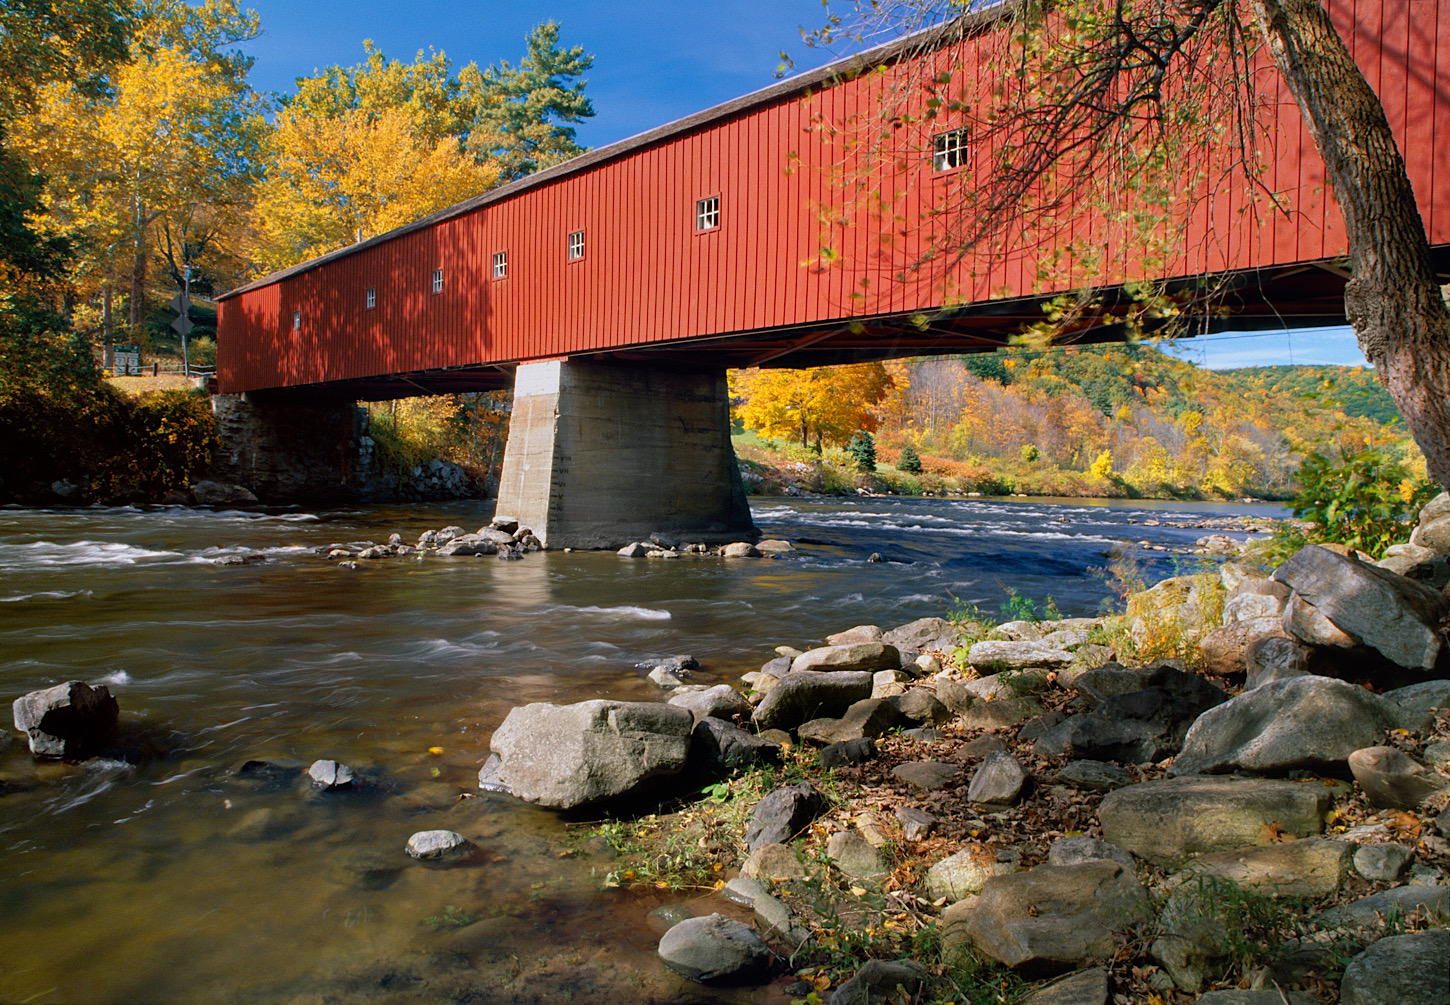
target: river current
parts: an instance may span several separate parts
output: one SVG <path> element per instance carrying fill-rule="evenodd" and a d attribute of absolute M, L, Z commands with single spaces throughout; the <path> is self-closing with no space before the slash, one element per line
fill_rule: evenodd
<path fill-rule="evenodd" d="M 345 568 L 316 554 L 327 543 L 404 537 L 453 523 L 474 530 L 492 516 L 487 504 L 248 512 L 172 508 L 0 509 L 0 694 L 5 700 L 70 678 L 108 684 L 123 708 L 121 751 L 83 764 L 33 763 L 18 733 L 0 755 L 0 1002 L 696 1001 L 696 992 L 660 970 L 644 914 L 662 898 L 602 890 L 598 865 L 568 854 L 562 821 L 497 795 L 472 797 L 490 733 L 517 703 L 661 697 L 633 665 L 649 656 L 691 653 L 703 664 L 702 682 L 730 681 L 765 662 L 779 643 L 805 647 L 855 624 L 896 625 L 968 602 L 996 613 L 1010 589 L 1040 600 L 1050 594 L 1065 615 L 1093 614 L 1111 591 L 1101 574 L 1111 549 L 1145 542 L 1173 549 L 1140 553 L 1148 581 L 1191 568 L 1199 521 L 1234 515 L 1279 516 L 1278 507 L 1067 500 L 858 500 L 752 499 L 755 520 L 765 535 L 794 541 L 798 550 L 783 560 L 623 559 L 611 553 L 539 553 L 513 563 L 486 558 L 401 557 Z M 316 794 L 295 778 L 240 775 L 248 759 L 303 769 L 316 758 L 336 758 L 362 771 L 370 785 L 355 794 Z M 434 828 L 457 830 L 481 845 L 483 858 L 463 868 L 428 868 L 403 855 L 409 833 Z M 226 555 L 265 555 L 257 565 L 218 565 Z"/>

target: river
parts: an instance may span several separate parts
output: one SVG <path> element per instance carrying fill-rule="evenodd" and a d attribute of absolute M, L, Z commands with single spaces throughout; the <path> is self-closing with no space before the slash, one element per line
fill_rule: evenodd
<path fill-rule="evenodd" d="M 0 509 L 0 693 L 6 700 L 69 678 L 108 684 L 122 706 L 122 752 L 78 765 L 33 763 L 19 737 L 0 753 L 0 1002 L 687 1001 L 698 996 L 659 968 L 645 912 L 666 898 L 601 890 L 597 864 L 567 853 L 563 824 L 552 815 L 498 796 L 471 797 L 490 733 L 516 703 L 661 696 L 633 666 L 649 655 L 694 654 L 710 684 L 759 667 L 780 643 L 806 648 L 829 633 L 866 622 L 890 627 L 968 602 L 996 612 L 1010 588 L 1039 599 L 1051 594 L 1065 615 L 1093 614 L 1110 591 L 1099 571 L 1113 546 L 1144 541 L 1182 551 L 1208 531 L 1180 525 L 1233 515 L 1281 516 L 1279 507 L 1068 500 L 752 499 L 754 518 L 765 535 L 795 541 L 799 550 L 785 560 L 623 559 L 609 553 L 540 553 L 514 563 L 485 558 L 395 558 L 348 569 L 316 555 L 318 546 L 488 522 L 488 503 L 253 512 L 168 508 Z M 298 769 L 323 756 L 347 762 L 370 779 L 361 793 L 316 794 L 296 781 L 241 777 L 237 769 L 252 758 Z M 486 860 L 454 870 L 417 865 L 402 853 L 409 833 L 434 827 L 458 830 L 481 845 Z M 1150 582 L 1198 560 L 1146 550 L 1142 570 Z M 259 565 L 217 565 L 225 555 L 265 555 Z"/>

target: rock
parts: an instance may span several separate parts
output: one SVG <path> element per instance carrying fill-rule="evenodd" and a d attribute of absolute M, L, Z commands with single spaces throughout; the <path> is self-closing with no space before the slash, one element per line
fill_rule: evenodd
<path fill-rule="evenodd" d="M 997 730 L 1013 728 L 1043 712 L 1043 705 L 1037 700 L 1030 697 L 1000 699 L 993 701 L 978 701 L 959 714 L 958 723 L 965 730 Z"/>
<path fill-rule="evenodd" d="M 1416 808 L 1426 799 L 1450 786 L 1450 779 L 1414 759 L 1396 748 L 1385 746 L 1374 746 L 1352 752 L 1348 757 L 1349 768 L 1371 804 L 1377 807 L 1408 810 Z"/>
<path fill-rule="evenodd" d="M 854 976 L 835 989 L 828 1001 L 828 1005 L 881 1005 L 889 1001 L 914 1001 L 928 975 L 927 969 L 915 961 L 905 960 L 894 962 L 873 959 L 867 961 Z"/>
<path fill-rule="evenodd" d="M 1444 741 L 1439 741 L 1427 745 L 1421 753 L 1428 765 L 1443 772 L 1450 769 L 1450 742 Z"/>
<path fill-rule="evenodd" d="M 639 542 L 634 542 L 618 549 L 617 554 L 622 557 L 631 558 L 642 558 L 647 556 L 651 549 L 649 545 Z"/>
<path fill-rule="evenodd" d="M 415 859 L 425 861 L 440 861 L 460 858 L 466 856 L 473 847 L 471 843 L 461 835 L 448 830 L 429 830 L 414 833 L 407 841 L 406 850 L 408 855 Z"/>
<path fill-rule="evenodd" d="M 887 644 L 920 651 L 933 650 L 948 650 L 955 647 L 959 634 L 958 630 L 947 620 L 937 617 L 928 617 L 913 621 L 886 632 L 882 636 L 881 641 Z"/>
<path fill-rule="evenodd" d="M 847 877 L 855 879 L 880 878 L 891 871 L 879 851 L 869 843 L 861 833 L 855 830 L 836 832 L 828 839 L 826 851 L 833 864 Z"/>
<path fill-rule="evenodd" d="M 749 717 L 752 711 L 749 701 L 743 695 L 728 684 L 719 684 L 704 690 L 675 694 L 668 699 L 667 704 L 688 709 L 698 719 L 711 717 L 728 720 L 735 717 Z"/>
<path fill-rule="evenodd" d="M 1186 869 L 1170 878 L 1166 888 L 1173 890 L 1206 875 L 1228 880 L 1241 888 L 1258 890 L 1278 896 L 1307 897 L 1317 898 L 1337 893 L 1352 856 L 1353 844 L 1319 838 L 1270 844 L 1205 855 L 1194 860 Z"/>
<path fill-rule="evenodd" d="M 768 978 L 773 955 L 762 939 L 749 926 L 720 914 L 712 914 L 705 917 L 688 919 L 674 926 L 661 939 L 658 948 L 659 957 L 667 967 L 690 980 L 706 984 L 739 984 L 762 983 Z"/>
<path fill-rule="evenodd" d="M 1073 662 L 1074 656 L 1065 650 L 1053 648 L 1037 642 L 983 641 L 970 646 L 968 656 L 969 662 L 975 668 L 1004 666 L 1015 670 L 1052 670 L 1065 668 Z"/>
<path fill-rule="evenodd" d="M 1395 705 L 1402 727 L 1415 731 L 1427 729 L 1433 722 L 1436 712 L 1450 708 L 1450 680 L 1431 680 L 1385 692 L 1380 696 Z"/>
<path fill-rule="evenodd" d="M 1310 674 L 1310 649 L 1302 643 L 1279 634 L 1262 636 L 1250 642 L 1245 651 L 1246 678 L 1244 689 L 1251 690 L 1269 682 Z"/>
<path fill-rule="evenodd" d="M 767 844 L 783 844 L 817 817 L 826 807 L 825 797 L 808 782 L 803 781 L 778 788 L 769 793 L 755 806 L 745 832 L 746 845 L 752 852 Z"/>
<path fill-rule="evenodd" d="M 689 682 L 680 672 L 665 666 L 657 666 L 648 671 L 648 679 L 657 686 L 666 689 L 674 689 L 685 685 Z"/>
<path fill-rule="evenodd" d="M 1412 862 L 1414 854 L 1411 849 L 1403 845 L 1392 843 L 1360 846 L 1354 853 L 1353 860 L 1356 871 L 1364 878 L 1373 881 L 1398 882 Z"/>
<path fill-rule="evenodd" d="M 1109 793 L 1098 807 L 1104 840 L 1154 862 L 1169 862 L 1190 855 L 1230 850 L 1268 842 L 1274 833 L 1300 838 L 1319 834 L 1333 793 L 1325 786 L 1274 780 L 1189 776 L 1139 783 Z"/>
<path fill-rule="evenodd" d="M 92 686 L 80 681 L 71 681 L 28 693 L 14 700 L 12 710 L 14 728 L 27 734 L 30 751 L 34 757 L 80 760 L 90 756 L 106 742 L 114 732 L 119 718 L 119 704 L 105 685 Z"/>
<path fill-rule="evenodd" d="M 511 535 L 515 533 L 519 530 L 519 522 L 517 518 L 509 515 L 495 515 L 489 524 L 489 528 Z"/>
<path fill-rule="evenodd" d="M 1108 1005 L 1110 992 L 1108 973 L 1104 968 L 1092 968 L 1068 975 L 1020 1000 L 1022 1005 Z"/>
<path fill-rule="evenodd" d="M 1092 861 L 1073 866 L 1039 866 L 1026 872 L 995 876 L 987 881 L 966 926 L 966 933 L 977 950 L 1009 966 L 1028 973 L 1054 972 L 1077 966 L 1086 961 L 1110 958 L 1117 946 L 1115 935 L 1153 916 L 1148 894 L 1136 878 L 1115 862 Z"/>
<path fill-rule="evenodd" d="M 933 726 L 946 722 L 952 717 L 951 711 L 928 690 L 919 686 L 909 689 L 897 699 L 891 702 L 893 706 L 902 717 L 913 722 Z"/>
<path fill-rule="evenodd" d="M 1277 990 L 1249 990 L 1228 989 L 1207 992 L 1196 999 L 1195 1005 L 1319 1005 L 1318 1001 L 1310 996 L 1294 992 L 1281 993 Z"/>
<path fill-rule="evenodd" d="M 696 720 L 688 710 L 664 704 L 594 700 L 563 706 L 540 702 L 512 709 L 492 738 L 491 749 L 503 759 L 499 777 L 519 799 L 558 809 L 567 809 L 629 794 L 647 780 L 680 772 L 686 761 Z"/>
<path fill-rule="evenodd" d="M 1148 681 L 1151 671 L 1146 668 L 1125 668 L 1117 664 L 1109 664 L 1085 671 L 1073 680 L 1072 687 L 1079 695 L 1083 705 L 1090 709 L 1094 708 L 1103 701 L 1113 696 L 1127 694 L 1141 690 L 1148 686 Z"/>
<path fill-rule="evenodd" d="M 1117 862 L 1127 873 L 1136 873 L 1136 864 L 1130 852 L 1109 843 L 1085 836 L 1070 836 L 1056 839 L 1050 847 L 1047 864 L 1057 866 L 1070 866 L 1090 861 L 1103 860 Z"/>
<path fill-rule="evenodd" d="M 828 636 L 825 640 L 828 646 L 850 645 L 860 643 L 881 643 L 883 632 L 878 626 L 870 625 L 862 625 Z"/>
<path fill-rule="evenodd" d="M 1022 620 L 1015 620 L 999 624 L 989 632 L 989 636 L 997 641 L 1022 642 L 1040 642 L 1042 637 L 1042 630 L 1038 623 Z"/>
<path fill-rule="evenodd" d="M 1028 773 L 1016 759 L 1007 753 L 999 752 L 988 756 L 972 777 L 968 792 L 968 800 L 972 802 L 1010 805 L 1016 801 L 1029 779 Z"/>
<path fill-rule="evenodd" d="M 696 721 L 690 748 L 690 762 L 710 770 L 726 772 L 779 761 L 781 756 L 780 744 L 748 732 L 724 719 L 707 716 Z"/>
<path fill-rule="evenodd" d="M 932 866 L 928 871 L 925 882 L 930 896 L 933 900 L 944 898 L 950 903 L 980 893 L 990 878 L 1016 871 L 1016 862 L 998 860 L 996 854 L 985 845 L 971 844 Z"/>
<path fill-rule="evenodd" d="M 879 642 L 859 642 L 848 644 L 827 646 L 809 650 L 794 659 L 791 665 L 791 671 L 874 671 L 888 669 L 899 669 L 901 660 L 899 651 L 896 647 Z"/>
<path fill-rule="evenodd" d="M 1049 756 L 1068 754 L 1074 758 L 1139 763 L 1158 760 L 1179 750 L 1191 725 L 1205 711 L 1228 700 L 1226 694 L 1202 678 L 1167 665 L 1154 667 L 1141 677 L 1145 687 L 1139 690 L 1106 696 L 1090 712 L 1071 717 L 1039 736 L 1034 746 L 1039 753 Z"/>
<path fill-rule="evenodd" d="M 901 669 L 876 671 L 873 675 L 873 681 L 872 698 L 884 698 L 895 697 L 905 694 L 907 689 L 904 683 L 913 679 L 910 674 Z"/>
<path fill-rule="evenodd" d="M 1445 1005 L 1450 999 L 1450 931 L 1435 929 L 1427 931 L 1381 939 L 1359 954 L 1346 966 L 1340 988 L 1340 1005 Z"/>
<path fill-rule="evenodd" d="M 1395 915 L 1406 916 L 1418 914 L 1436 922 L 1450 921 L 1450 886 L 1412 885 L 1397 887 L 1367 896 L 1322 913 L 1318 918 L 1321 923 L 1328 926 L 1368 926 Z"/>
<path fill-rule="evenodd" d="M 976 702 L 976 696 L 968 689 L 963 681 L 937 677 L 934 686 L 935 696 L 950 712 L 959 714 L 967 711 Z"/>
<path fill-rule="evenodd" d="M 934 728 L 917 727 L 903 730 L 900 735 L 904 738 L 919 742 L 935 742 L 944 738 L 945 734 L 941 731 Z"/>
<path fill-rule="evenodd" d="M 1071 761 L 1059 771 L 1055 779 L 1057 783 L 1091 791 L 1109 792 L 1132 783 L 1132 778 L 1126 770 L 1116 765 L 1105 762 L 1087 759 Z"/>
<path fill-rule="evenodd" d="M 958 765 L 947 763 L 946 762 L 907 762 L 897 765 L 892 772 L 892 776 L 919 789 L 930 790 L 944 788 L 955 778 L 959 770 Z"/>
<path fill-rule="evenodd" d="M 755 879 L 746 878 L 742 876 L 729 880 L 721 891 L 722 895 L 728 900 L 748 908 L 752 907 L 757 899 L 769 896 L 769 891 L 765 884 Z"/>
<path fill-rule="evenodd" d="M 251 491 L 241 485 L 229 485 L 210 480 L 203 480 L 193 483 L 188 487 L 192 498 L 200 505 L 244 505 L 257 503 L 258 499 Z"/>
<path fill-rule="evenodd" d="M 788 951 L 786 955 L 794 955 L 810 938 L 810 932 L 795 916 L 784 902 L 769 894 L 756 899 L 752 906 L 756 920 L 763 928 L 762 936 L 771 942 L 782 944 Z"/>
<path fill-rule="evenodd" d="M 869 698 L 872 686 L 871 673 L 863 671 L 793 671 L 780 679 L 756 708 L 753 717 L 756 727 L 760 730 L 775 728 L 791 729 L 812 718 L 841 716 L 854 702 Z"/>
<path fill-rule="evenodd" d="M 992 701 L 1010 699 L 1030 693 L 1041 692 L 1050 686 L 1043 671 L 995 673 L 965 681 L 964 685 L 977 701 Z"/>
<path fill-rule="evenodd" d="M 1060 710 L 1049 710 L 1023 724 L 1017 734 L 1017 740 L 1023 743 L 1032 741 L 1043 735 L 1064 721 L 1068 717 L 1066 713 Z"/>
<path fill-rule="evenodd" d="M 1272 682 L 1243 693 L 1201 715 L 1189 731 L 1170 773 L 1182 775 L 1240 770 L 1264 773 L 1284 772 L 1298 768 L 1320 768 L 1343 763 L 1353 751 L 1368 746 L 1396 724 L 1391 706 L 1369 691 L 1335 678 L 1303 676 Z"/>
<path fill-rule="evenodd" d="M 453 556 L 480 556 L 497 554 L 500 550 L 497 543 L 481 535 L 462 535 L 454 538 L 437 548 L 437 554 L 444 557 Z"/>
<path fill-rule="evenodd" d="M 822 749 L 818 756 L 818 762 L 821 767 L 827 769 L 850 766 L 864 763 L 875 758 L 877 751 L 876 742 L 867 736 L 830 744 Z"/>
<path fill-rule="evenodd" d="M 767 844 L 756 849 L 749 854 L 741 869 L 741 877 L 776 882 L 807 879 L 807 871 L 794 850 L 785 844 Z"/>
<path fill-rule="evenodd" d="M 958 749 L 958 753 L 963 759 L 978 758 L 984 758 L 996 752 L 1004 752 L 1008 750 L 1007 744 L 1001 737 L 995 734 L 987 733 L 961 745 Z"/>
<path fill-rule="evenodd" d="M 1296 593 L 1291 595 L 1282 617 L 1282 627 L 1287 634 L 1314 647 L 1354 649 L 1360 646 L 1360 640 L 1339 628 L 1315 606 L 1303 597 Z"/>
<path fill-rule="evenodd" d="M 724 546 L 721 550 L 722 556 L 726 558 L 758 558 L 763 555 L 754 545 L 748 542 L 735 542 Z"/>
<path fill-rule="evenodd" d="M 499 773 L 502 765 L 502 760 L 497 754 L 491 753 L 480 768 L 478 776 L 478 786 L 480 790 L 497 794 L 512 795 L 511 789 L 501 780 Z"/>
<path fill-rule="evenodd" d="M 652 674 L 656 670 L 662 670 L 682 678 L 687 678 L 692 674 L 700 669 L 700 664 L 693 656 L 686 654 L 663 657 L 653 657 L 635 664 L 636 669 Z"/>
<path fill-rule="evenodd" d="M 1263 638 L 1272 636 L 1285 637 L 1280 618 L 1268 617 L 1233 622 L 1214 629 L 1206 634 L 1199 644 L 1204 660 L 1205 672 L 1217 676 L 1228 676 L 1248 673 L 1247 649 L 1253 643 Z"/>
<path fill-rule="evenodd" d="M 451 525 L 438 531 L 434 532 L 434 542 L 437 546 L 441 546 L 451 541 L 456 538 L 465 536 L 467 532 L 461 526 Z"/>
<path fill-rule="evenodd" d="M 308 774 L 315 788 L 328 791 L 350 788 L 356 779 L 355 772 L 348 766 L 334 760 L 318 759 L 309 767 Z"/>
<path fill-rule="evenodd" d="M 852 704 L 840 719 L 820 719 L 802 724 L 797 731 L 800 737 L 824 744 L 865 737 L 877 737 L 900 724 L 901 718 L 894 705 L 883 699 L 868 698 Z"/>
<path fill-rule="evenodd" d="M 895 815 L 901 826 L 903 835 L 907 841 L 920 841 L 928 837 L 938 820 L 930 814 L 918 808 L 903 806 L 897 808 Z"/>
<path fill-rule="evenodd" d="M 1313 605 L 1331 624 L 1403 667 L 1433 670 L 1445 645 L 1438 623 L 1450 613 L 1450 600 L 1420 583 L 1311 544 L 1298 552 L 1276 570 L 1273 578 L 1292 587 L 1297 595 Z"/>
<path fill-rule="evenodd" d="M 794 546 L 788 541 L 776 539 L 766 539 L 757 543 L 756 547 L 762 554 L 772 557 L 789 554 L 795 550 Z"/>

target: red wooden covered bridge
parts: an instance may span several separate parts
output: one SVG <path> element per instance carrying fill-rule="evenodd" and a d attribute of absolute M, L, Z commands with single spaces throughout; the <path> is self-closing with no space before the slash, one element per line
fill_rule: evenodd
<path fill-rule="evenodd" d="M 861 136 L 879 122 L 884 95 L 923 75 L 913 61 L 946 59 L 960 75 L 972 66 L 994 19 L 990 11 L 966 22 L 934 48 L 911 38 L 797 77 L 532 175 L 404 227 L 250 283 L 220 298 L 218 390 L 255 399 L 353 400 L 514 387 L 515 407 L 498 506 L 529 522 L 550 546 L 609 544 L 654 530 L 731 536 L 751 526 L 729 444 L 724 368 L 757 365 L 797 366 L 991 349 L 1042 315 L 1041 303 L 1060 292 L 1037 264 L 1104 222 L 1088 219 L 1015 246 L 982 248 L 941 274 L 916 268 L 938 239 L 935 209 L 969 182 L 984 153 L 945 116 L 918 120 L 894 136 L 889 157 Z M 1132 280 L 1218 277 L 1229 287 L 1228 316 L 1205 320 L 1203 327 L 1274 328 L 1342 323 L 1344 228 L 1310 137 L 1283 83 L 1269 71 L 1271 156 L 1262 179 L 1285 207 L 1252 223 L 1234 197 L 1208 195 L 1191 206 L 1191 224 L 1153 270 L 1125 247 L 1108 255 L 1095 280 L 1107 288 Z M 1450 0 L 1330 0 L 1331 15 L 1381 99 L 1406 161 L 1439 266 L 1450 282 Z M 1111 315 L 1087 339 L 1115 337 Z M 876 200 L 860 198 L 863 177 Z"/>

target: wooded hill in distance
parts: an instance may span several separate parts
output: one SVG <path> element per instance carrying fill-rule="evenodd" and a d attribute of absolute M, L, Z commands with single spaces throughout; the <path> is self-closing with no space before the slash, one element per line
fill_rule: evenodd
<path fill-rule="evenodd" d="M 864 387 L 861 370 L 879 367 L 890 380 L 878 402 L 864 402 L 850 428 L 876 432 L 884 488 L 912 492 L 912 483 L 892 484 L 903 448 L 911 448 L 923 462 L 916 489 L 1067 495 L 1130 495 L 1150 497 L 1286 498 L 1295 492 L 1294 476 L 1304 456 L 1315 451 L 1332 456 L 1377 446 L 1422 476 L 1424 460 L 1402 428 L 1392 401 L 1370 369 L 1339 366 L 1280 366 L 1208 371 L 1145 343 L 1001 350 L 996 353 L 834 368 L 835 375 L 815 373 L 816 399 L 833 397 L 818 386 L 823 379 Z M 740 419 L 763 435 L 800 440 L 791 430 L 765 422 L 760 394 L 779 394 L 780 378 L 770 385 L 750 379 L 749 371 L 736 378 Z M 824 434 L 823 446 L 843 446 L 850 435 Z M 746 449 L 742 457 L 766 463 Z M 844 428 L 838 416 L 831 428 Z"/>

